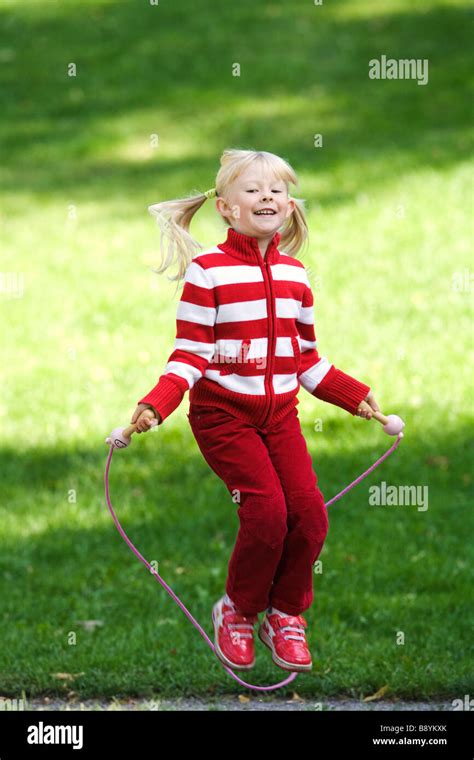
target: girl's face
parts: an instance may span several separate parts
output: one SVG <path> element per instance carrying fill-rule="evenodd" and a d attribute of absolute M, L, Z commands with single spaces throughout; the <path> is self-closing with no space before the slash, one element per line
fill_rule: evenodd
<path fill-rule="evenodd" d="M 293 211 L 295 206 L 294 201 L 288 198 L 288 194 L 285 182 L 277 177 L 267 173 L 264 167 L 255 164 L 246 169 L 232 184 L 225 199 L 220 197 L 216 198 L 216 208 L 222 215 L 228 219 L 232 227 L 238 232 L 259 238 L 271 238 Z M 272 213 L 257 213 L 265 210 L 274 212 Z"/>

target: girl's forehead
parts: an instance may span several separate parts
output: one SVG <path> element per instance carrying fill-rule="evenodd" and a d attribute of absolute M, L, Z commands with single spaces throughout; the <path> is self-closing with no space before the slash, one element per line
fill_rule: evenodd
<path fill-rule="evenodd" d="M 243 172 L 236 180 L 236 183 L 242 184 L 252 182 L 257 184 L 262 181 L 267 180 L 277 183 L 284 184 L 283 180 L 275 174 L 267 171 L 256 172 L 255 170 Z"/>

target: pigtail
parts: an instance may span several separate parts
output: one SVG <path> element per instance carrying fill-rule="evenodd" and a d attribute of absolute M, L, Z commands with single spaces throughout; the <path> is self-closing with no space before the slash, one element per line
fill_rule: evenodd
<path fill-rule="evenodd" d="M 160 202 L 149 206 L 148 210 L 155 218 L 160 231 L 160 253 L 161 259 L 159 268 L 151 268 L 155 273 L 160 274 L 176 263 L 178 267 L 177 275 L 167 278 L 171 281 L 177 281 L 177 289 L 180 282 L 184 277 L 186 270 L 192 259 L 202 248 L 201 244 L 193 238 L 189 232 L 190 224 L 195 214 L 211 195 L 209 191 L 185 198 Z"/>
<path fill-rule="evenodd" d="M 292 198 L 295 204 L 295 209 L 281 229 L 281 240 L 279 246 L 284 252 L 291 256 L 295 257 L 300 249 L 308 243 L 308 228 L 306 220 L 305 207 L 305 203 L 303 199 Z"/>

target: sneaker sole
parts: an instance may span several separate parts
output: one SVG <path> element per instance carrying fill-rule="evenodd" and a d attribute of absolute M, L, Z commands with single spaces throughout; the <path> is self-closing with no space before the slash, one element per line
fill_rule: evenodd
<path fill-rule="evenodd" d="M 249 670 L 254 667 L 255 663 L 255 658 L 250 664 L 246 665 L 232 662 L 230 659 L 228 659 L 221 649 L 218 642 L 218 624 L 216 618 L 216 612 L 217 602 L 213 608 L 212 612 L 212 616 L 214 631 L 214 643 L 216 656 L 220 659 L 222 663 L 226 665 L 232 669 L 245 670 Z"/>
<path fill-rule="evenodd" d="M 312 669 L 312 662 L 306 665 L 302 664 L 291 663 L 279 657 L 276 653 L 272 645 L 271 640 L 261 626 L 258 631 L 258 638 L 268 647 L 272 654 L 273 662 L 282 669 L 294 672 L 295 671 L 308 671 Z"/>

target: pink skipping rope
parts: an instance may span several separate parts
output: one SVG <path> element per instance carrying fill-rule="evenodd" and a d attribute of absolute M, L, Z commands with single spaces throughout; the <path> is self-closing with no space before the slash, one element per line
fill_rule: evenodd
<path fill-rule="evenodd" d="M 215 652 L 215 646 L 200 625 L 173 591 L 158 573 L 139 552 L 127 536 L 114 512 L 110 499 L 109 490 L 109 470 L 115 444 L 111 443 L 105 470 L 105 491 L 107 504 L 119 533 L 132 551 L 162 585 L 201 634 L 213 652 Z M 361 475 L 338 494 L 326 503 L 326 508 L 339 499 L 368 475 L 398 447 L 403 434 L 400 432 L 392 446 L 370 467 Z M 294 671 L 287 679 L 273 685 L 263 686 L 252 685 L 242 680 L 227 666 L 219 660 L 225 669 L 238 683 L 247 688 L 259 691 L 268 691 L 280 688 L 293 681 L 299 673 Z"/>

